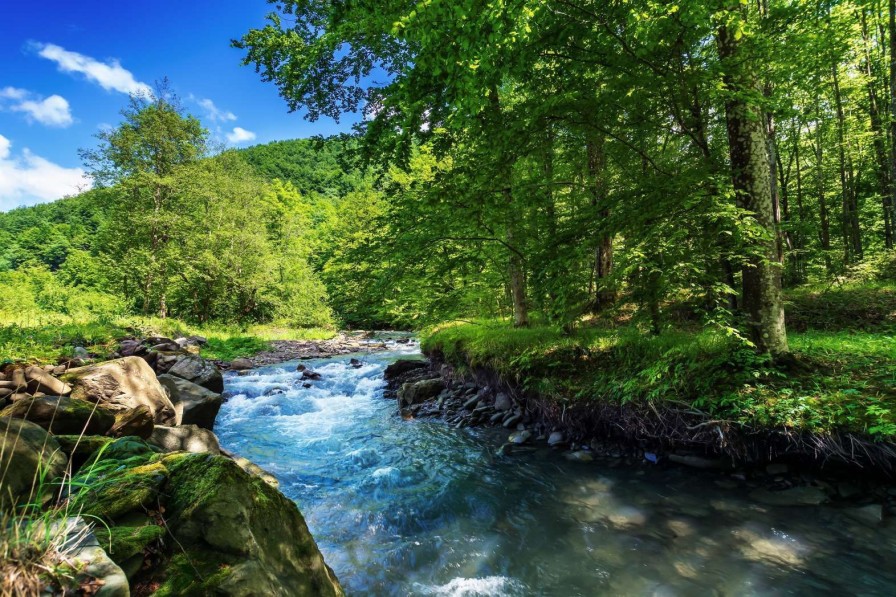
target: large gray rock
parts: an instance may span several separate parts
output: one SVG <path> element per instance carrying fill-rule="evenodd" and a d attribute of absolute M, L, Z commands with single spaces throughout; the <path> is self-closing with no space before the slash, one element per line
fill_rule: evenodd
<path fill-rule="evenodd" d="M 216 393 L 223 392 L 224 387 L 222 374 L 213 363 L 195 355 L 189 355 L 180 358 L 167 372 L 168 374 L 185 379 Z"/>
<path fill-rule="evenodd" d="M 75 369 L 71 369 L 61 378 L 73 387 L 72 397 L 100 403 L 113 411 L 131 410 L 141 405 L 146 406 L 152 414 L 154 422 L 160 424 L 169 424 L 175 421 L 176 413 L 173 405 L 156 377 L 155 373 L 143 359 L 131 356 Z"/>
<path fill-rule="evenodd" d="M 209 430 L 213 429 L 216 417 L 222 403 L 222 396 L 201 386 L 170 374 L 164 374 L 157 377 L 159 381 L 167 390 L 175 409 L 177 425 L 196 425 Z"/>
<path fill-rule="evenodd" d="M 436 397 L 441 392 L 445 389 L 445 383 L 440 378 L 404 383 L 398 392 L 398 396 L 401 406 L 409 406 L 420 403 L 428 399 Z"/>
<path fill-rule="evenodd" d="M 232 460 L 219 456 L 177 454 L 163 460 L 171 474 L 165 491 L 166 525 L 173 534 L 184 557 L 175 556 L 166 569 L 157 571 L 162 580 L 159 592 L 168 595 L 283 596 L 305 596 L 336 597 L 344 594 L 332 570 L 327 566 L 296 505 L 264 481 L 244 471 Z M 227 574 L 219 573 L 226 567 Z"/>
<path fill-rule="evenodd" d="M 220 454 L 221 450 L 217 438 L 213 432 L 195 425 L 186 425 L 176 427 L 156 426 L 147 442 L 167 452 L 185 451 L 183 452 Z"/>
<path fill-rule="evenodd" d="M 495 399 L 494 408 L 497 411 L 506 411 L 510 410 L 514 406 L 509 396 L 505 392 L 501 392 L 496 395 Z"/>
<path fill-rule="evenodd" d="M 412 370 L 425 368 L 429 366 L 428 362 L 420 360 L 399 359 L 387 366 L 384 372 L 384 376 L 387 381 Z"/>
<path fill-rule="evenodd" d="M 62 435 L 70 434 L 103 435 L 115 424 L 115 416 L 109 412 L 100 404 L 96 404 L 83 400 L 57 396 L 45 396 L 38 398 L 24 398 L 13 403 L 0 411 L 0 417 L 4 417 L 28 420 L 55 434 Z"/>
<path fill-rule="evenodd" d="M 125 574 L 119 566 L 115 564 L 100 545 L 90 528 L 80 517 L 66 519 L 60 529 L 53 531 L 65 534 L 64 548 L 69 554 L 69 560 L 79 572 L 80 576 L 83 580 L 96 579 L 101 582 L 99 589 L 93 594 L 97 597 L 130 597 L 129 583 Z"/>
<path fill-rule="evenodd" d="M 238 358 L 233 360 L 230 364 L 229 369 L 235 371 L 239 371 L 252 369 L 254 366 L 251 360 L 247 358 Z"/>
<path fill-rule="evenodd" d="M 48 483 L 43 484 L 44 494 L 40 496 L 32 495 L 35 480 L 42 471 L 48 481 L 63 475 L 67 464 L 67 458 L 54 438 L 38 425 L 21 419 L 0 418 L 0 471 L 3 471 L 2 483 L 0 483 L 0 508 L 6 509 L 16 504 L 21 504 L 33 499 L 42 500 L 50 495 L 54 488 Z"/>

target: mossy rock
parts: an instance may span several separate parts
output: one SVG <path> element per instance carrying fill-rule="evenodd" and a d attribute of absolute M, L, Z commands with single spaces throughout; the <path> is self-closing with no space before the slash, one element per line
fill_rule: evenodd
<path fill-rule="evenodd" d="M 91 435 L 87 436 L 73 435 L 56 435 L 55 438 L 59 444 L 62 451 L 69 456 L 75 471 L 76 471 L 93 456 L 109 444 L 113 442 L 113 438 L 102 436 Z"/>
<path fill-rule="evenodd" d="M 161 583 L 153 594 L 153 597 L 180 597 L 186 595 L 201 597 L 214 595 L 229 594 L 221 591 L 221 587 L 226 585 L 232 574 L 233 568 L 231 564 L 223 562 L 219 553 L 191 549 L 185 552 L 177 552 L 164 566 L 163 578 L 159 578 Z"/>
<path fill-rule="evenodd" d="M 103 459 L 94 466 L 83 467 L 82 472 L 72 480 L 72 487 L 81 489 L 72 498 L 72 507 L 83 515 L 99 517 L 106 521 L 113 521 L 130 512 L 155 508 L 159 491 L 168 476 L 168 471 L 161 462 L 153 461 L 135 466 L 119 465 L 119 461 Z M 138 460 L 145 457 L 135 456 Z"/>
<path fill-rule="evenodd" d="M 0 482 L 0 510 L 29 503 L 40 502 L 50 499 L 57 487 L 51 482 L 64 474 L 67 463 L 67 459 L 56 440 L 41 427 L 31 422 L 20 419 L 0 419 Z"/>
<path fill-rule="evenodd" d="M 103 435 L 111 428 L 115 421 L 114 415 L 108 412 L 101 406 L 80 399 L 58 396 L 45 396 L 40 398 L 28 398 L 17 401 L 0 411 L 0 417 L 25 419 L 35 423 L 54 434 L 80 434 Z"/>
<path fill-rule="evenodd" d="M 230 567 L 226 575 L 214 575 L 220 580 L 213 590 L 210 586 L 180 594 L 327 596 L 343 595 L 334 574 L 325 563 L 296 505 L 267 483 L 243 470 L 232 459 L 206 454 L 172 454 L 161 461 L 171 474 L 164 489 L 167 525 L 188 555 L 201 549 L 204 561 L 217 562 L 219 567 Z M 172 578 L 178 574 L 176 568 L 169 573 Z"/>
<path fill-rule="evenodd" d="M 102 449 L 95 452 L 85 465 L 91 466 L 103 461 L 111 461 L 118 462 L 124 465 L 133 466 L 150 462 L 160 451 L 157 447 L 153 446 L 142 439 L 134 436 L 128 436 L 111 440 Z M 108 469 L 108 464 L 103 466 Z"/>
<path fill-rule="evenodd" d="M 114 562 L 120 566 L 133 556 L 143 553 L 148 546 L 162 538 L 165 534 L 165 528 L 155 524 L 148 524 L 140 526 L 115 526 L 107 527 L 100 525 L 94 529 L 94 534 L 100 544 Z"/>

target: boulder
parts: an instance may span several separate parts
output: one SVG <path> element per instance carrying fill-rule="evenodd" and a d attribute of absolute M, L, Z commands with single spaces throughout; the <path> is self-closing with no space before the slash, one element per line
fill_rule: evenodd
<path fill-rule="evenodd" d="M 420 360 L 399 359 L 387 366 L 384 372 L 384 376 L 386 380 L 389 380 L 399 376 L 412 370 L 425 368 L 429 366 L 428 362 Z"/>
<path fill-rule="evenodd" d="M 154 425 L 152 414 L 145 405 L 141 405 L 127 411 L 121 411 L 116 415 L 114 424 L 107 434 L 112 437 L 117 437 L 134 436 L 143 439 L 149 438 L 153 431 Z"/>
<path fill-rule="evenodd" d="M 147 349 L 139 340 L 127 339 L 121 341 L 118 353 L 125 357 L 130 356 L 138 356 L 148 353 Z"/>
<path fill-rule="evenodd" d="M 319 373 L 309 369 L 302 370 L 301 380 L 309 380 L 313 381 L 322 379 L 322 375 Z"/>
<path fill-rule="evenodd" d="M 495 399 L 494 408 L 497 411 L 506 411 L 510 410 L 514 406 L 509 396 L 505 392 L 501 392 L 496 395 Z"/>
<path fill-rule="evenodd" d="M 130 590 L 128 580 L 121 568 L 108 556 L 89 526 L 81 517 L 75 517 L 64 520 L 59 531 L 65 534 L 65 538 L 60 538 L 68 554 L 67 561 L 78 573 L 78 580 L 91 585 L 97 586 L 96 592 L 89 593 L 98 597 L 130 597 Z"/>
<path fill-rule="evenodd" d="M 222 456 L 179 454 L 167 457 L 164 462 L 171 474 L 166 489 L 166 521 L 180 548 L 165 569 L 156 571 L 161 584 L 158 589 L 159 595 L 226 595 L 237 596 L 260 595 L 283 596 L 302 595 L 327 597 L 344 595 L 332 570 L 327 566 L 296 505 L 264 481 L 244 471 L 233 461 Z"/>
<path fill-rule="evenodd" d="M 38 398 L 32 397 L 19 400 L 0 411 L 0 417 L 28 420 L 55 434 L 71 434 L 104 435 L 115 423 L 115 416 L 100 405 L 74 398 L 55 396 L 46 396 Z"/>
<path fill-rule="evenodd" d="M 156 426 L 148 440 L 149 444 L 160 448 L 166 452 L 173 452 L 182 451 L 186 452 L 220 454 L 220 446 L 216 436 L 209 430 L 193 425 L 185 425 L 177 427 Z"/>
<path fill-rule="evenodd" d="M 60 396 L 69 394 L 72 389 L 71 387 L 44 370 L 38 367 L 33 366 L 27 368 L 24 373 L 28 381 L 27 386 L 30 393 L 42 392 L 48 395 L 55 395 Z"/>
<path fill-rule="evenodd" d="M 143 404 L 152 412 L 154 423 L 165 424 L 174 422 L 176 415 L 174 407 L 153 371 L 143 359 L 131 356 L 75 369 L 70 369 L 62 378 L 73 387 L 72 397 L 100 403 L 111 410 L 118 411 L 130 410 Z"/>
<path fill-rule="evenodd" d="M 233 457 L 234 462 L 246 472 L 259 478 L 272 487 L 279 488 L 279 481 L 274 475 L 247 459 L 242 457 Z"/>
<path fill-rule="evenodd" d="M 67 459 L 56 440 L 41 427 L 31 422 L 20 419 L 0 418 L 0 471 L 3 471 L 3 481 L 0 485 L 0 508 L 5 509 L 38 497 L 31 495 L 35 479 L 41 471 L 49 481 L 64 474 L 67 463 Z M 41 500 L 50 496 L 55 488 L 46 483 L 42 485 L 46 495 L 38 496 Z"/>
<path fill-rule="evenodd" d="M 188 355 L 180 358 L 166 373 L 185 379 L 214 392 L 219 393 L 223 392 L 224 387 L 222 375 L 216 366 L 211 362 L 194 355 Z"/>
<path fill-rule="evenodd" d="M 201 386 L 170 374 L 158 375 L 159 382 L 166 388 L 176 413 L 176 425 L 195 425 L 211 430 L 223 400 L 221 394 L 213 392 Z"/>
<path fill-rule="evenodd" d="M 403 384 L 398 393 L 399 402 L 401 406 L 409 406 L 420 403 L 428 399 L 435 397 L 446 388 L 442 380 L 438 379 L 430 379 L 414 382 L 410 382 Z"/>
<path fill-rule="evenodd" d="M 235 371 L 239 371 L 252 369 L 254 367 L 253 362 L 246 358 L 237 358 L 230 362 L 229 369 Z"/>

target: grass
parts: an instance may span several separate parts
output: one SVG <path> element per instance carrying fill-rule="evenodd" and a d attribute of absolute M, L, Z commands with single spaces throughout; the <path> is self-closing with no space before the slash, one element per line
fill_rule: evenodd
<path fill-rule="evenodd" d="M 817 308 L 807 292 L 796 300 L 810 304 L 808 313 L 791 304 L 791 314 L 807 323 L 802 331 L 789 332 L 790 343 L 800 367 L 776 367 L 738 340 L 716 329 L 668 330 L 655 337 L 632 325 L 584 327 L 567 336 L 558 328 L 544 325 L 523 329 L 512 329 L 505 322 L 485 321 L 445 324 L 424 331 L 423 349 L 442 353 L 447 361 L 462 367 L 484 367 L 555 403 L 590 403 L 647 405 L 671 404 L 704 413 L 709 418 L 752 427 L 777 428 L 818 433 L 851 432 L 889 440 L 896 439 L 896 329 L 892 325 L 896 312 L 883 315 L 893 295 L 892 287 L 837 290 L 847 295 L 828 298 L 821 330 L 811 327 Z M 864 296 L 863 313 L 857 313 L 849 297 Z M 844 331 L 842 323 L 849 320 L 859 324 L 853 329 Z M 836 313 L 837 304 L 848 309 L 846 315 Z"/>
<path fill-rule="evenodd" d="M 210 341 L 201 354 L 210 359 L 231 360 L 238 357 L 250 356 L 266 349 L 271 340 L 323 340 L 336 335 L 333 330 L 317 328 L 298 329 L 275 325 L 254 325 L 246 327 L 217 325 L 193 326 L 178 320 L 141 317 L 95 318 L 75 318 L 57 314 L 36 314 L 16 315 L 0 312 L 0 364 L 12 362 L 39 363 L 55 362 L 60 358 L 72 356 L 74 347 L 79 346 L 104 357 L 117 348 L 116 339 L 129 335 L 146 336 L 160 335 L 173 338 L 200 334 Z"/>

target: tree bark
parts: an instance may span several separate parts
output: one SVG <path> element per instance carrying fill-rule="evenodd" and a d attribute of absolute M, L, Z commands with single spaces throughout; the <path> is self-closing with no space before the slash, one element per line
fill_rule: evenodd
<path fill-rule="evenodd" d="M 716 40 L 724 71 L 724 81 L 728 94 L 725 109 L 733 185 L 738 204 L 749 213 L 765 233 L 750 250 L 743 272 L 743 302 L 749 318 L 751 337 L 759 352 L 779 356 L 789 352 L 781 293 L 781 268 L 778 259 L 778 235 L 764 118 L 760 107 L 750 100 L 751 92 L 759 92 L 755 74 L 742 37 L 738 35 L 726 23 L 717 30 Z M 736 20 L 745 17 L 741 3 L 727 3 L 728 10 Z"/>
<path fill-rule="evenodd" d="M 591 185 L 592 205 L 599 220 L 598 233 L 594 256 L 594 266 L 595 290 L 592 300 L 592 311 L 597 312 L 613 304 L 616 299 L 616 293 L 611 284 L 610 278 L 613 270 L 613 237 L 608 231 L 608 222 L 610 215 L 610 209 L 607 203 L 607 194 L 605 177 L 605 166 L 606 162 L 604 150 L 605 140 L 602 135 L 591 133 L 587 141 L 587 150 L 588 170 Z"/>
<path fill-rule="evenodd" d="M 889 60 L 890 58 L 889 70 L 890 118 L 889 122 L 890 138 L 890 173 L 889 220 L 896 226 L 896 0 L 889 0 L 888 7 Z"/>

